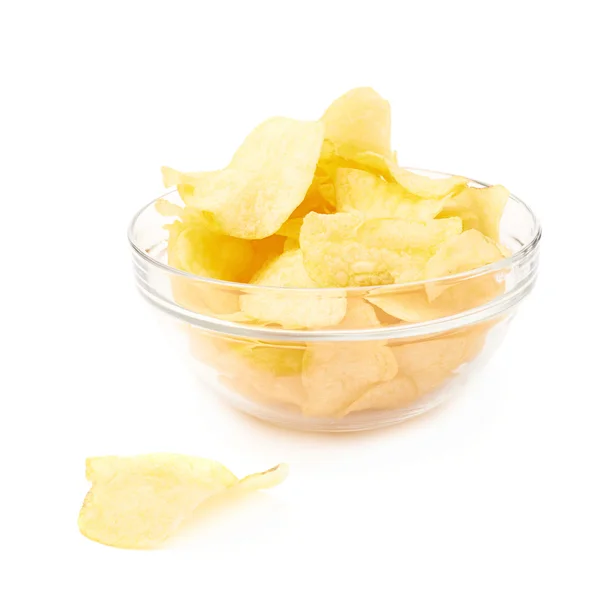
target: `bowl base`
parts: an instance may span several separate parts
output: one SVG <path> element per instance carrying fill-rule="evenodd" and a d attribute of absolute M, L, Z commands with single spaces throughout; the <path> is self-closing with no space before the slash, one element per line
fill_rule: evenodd
<path fill-rule="evenodd" d="M 232 392 L 225 394 L 227 402 L 237 410 L 257 419 L 279 427 L 300 431 L 331 433 L 355 432 L 371 430 L 393 426 L 423 414 L 441 405 L 453 395 L 440 390 L 436 391 L 422 398 L 412 406 L 393 410 L 369 411 L 348 415 L 342 418 L 307 417 L 298 411 L 288 410 L 277 410 L 266 405 L 262 406 L 248 400 Z M 224 395 L 223 390 L 219 390 L 219 395 Z"/>

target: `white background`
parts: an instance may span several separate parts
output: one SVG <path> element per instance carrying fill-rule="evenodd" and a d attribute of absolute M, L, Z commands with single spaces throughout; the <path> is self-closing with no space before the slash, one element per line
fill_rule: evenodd
<path fill-rule="evenodd" d="M 591 2 L 276 2 L 107 2 L 13 2 L 0 8 L 1 111 L 2 241 L 1 494 L 1 598 L 236 598 L 254 594 L 267 598 L 588 598 L 600 598 L 600 554 L 598 308 L 599 137 L 598 38 Z M 464 398 L 405 426 L 364 434 L 330 436 L 293 433 L 263 425 L 197 394 L 192 377 L 165 345 L 153 313 L 134 289 L 125 232 L 132 213 L 161 192 L 160 165 L 203 170 L 222 167 L 249 129 L 274 114 L 316 119 L 331 100 L 356 85 L 371 85 L 392 102 L 395 144 L 401 163 L 463 174 L 508 187 L 538 211 L 545 227 L 540 280 L 480 383 Z M 75 519 L 87 488 L 83 462 L 88 455 L 172 451 L 216 458 L 241 475 L 287 460 L 292 472 L 285 485 L 206 514 L 162 551 L 121 551 L 91 542 L 79 534 Z"/>

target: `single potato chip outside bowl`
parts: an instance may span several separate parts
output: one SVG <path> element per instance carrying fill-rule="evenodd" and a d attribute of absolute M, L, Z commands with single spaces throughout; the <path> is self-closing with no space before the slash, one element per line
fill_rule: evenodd
<path fill-rule="evenodd" d="M 198 398 L 207 403 L 217 396 L 250 415 L 281 426 L 314 431 L 348 431 L 370 429 L 401 422 L 459 395 L 499 345 L 521 301 L 532 291 L 537 273 L 541 227 L 528 205 L 501 187 L 427 171 L 403 169 L 390 183 L 344 166 L 332 175 L 338 190 L 338 212 L 332 215 L 320 195 L 307 194 L 306 209 L 291 213 L 285 225 L 271 224 L 260 239 L 235 238 L 205 226 L 173 190 L 143 208 L 134 218 L 129 231 L 136 283 L 141 293 L 168 322 L 171 337 L 198 374 Z M 423 186 L 423 176 L 453 183 L 458 191 L 445 198 L 441 184 L 428 204 L 414 205 L 413 194 Z M 380 201 L 370 211 L 361 211 L 361 190 L 378 190 Z M 189 260 L 199 248 L 207 255 L 199 264 Z M 342 126 L 333 114 L 334 133 Z M 370 102 L 369 96 L 359 97 L 353 101 Z M 417 221 L 407 226 L 406 214 Z M 222 265 L 219 256 L 229 257 Z"/>

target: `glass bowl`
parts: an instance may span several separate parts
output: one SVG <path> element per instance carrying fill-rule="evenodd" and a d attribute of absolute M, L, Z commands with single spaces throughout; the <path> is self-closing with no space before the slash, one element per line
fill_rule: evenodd
<path fill-rule="evenodd" d="M 462 274 L 414 283 L 352 288 L 279 288 L 233 283 L 195 276 L 167 265 L 167 232 L 163 226 L 173 220 L 158 214 L 155 203 L 162 198 L 178 204 L 179 196 L 174 189 L 141 209 L 134 217 L 129 230 L 136 283 L 143 296 L 165 317 L 176 340 L 198 374 L 200 400 L 208 401 L 207 389 L 246 413 L 281 426 L 314 431 L 355 431 L 391 425 L 422 413 L 459 394 L 464 385 L 498 347 L 519 304 L 532 290 L 537 274 L 541 226 L 530 208 L 513 194 L 509 198 L 500 226 L 500 243 L 511 252 L 509 258 Z M 245 302 L 276 308 L 281 315 L 303 308 L 306 314 L 315 316 L 308 328 L 296 329 L 280 325 L 245 321 L 238 316 Z M 324 308 L 346 314 L 337 326 L 323 326 L 318 319 Z M 448 174 L 414 169 L 418 173 L 440 178 Z M 471 180 L 469 186 L 486 187 L 483 183 Z"/>

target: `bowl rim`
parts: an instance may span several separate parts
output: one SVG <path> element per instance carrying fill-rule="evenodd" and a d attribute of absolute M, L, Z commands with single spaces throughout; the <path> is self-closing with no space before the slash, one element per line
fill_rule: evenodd
<path fill-rule="evenodd" d="M 531 219 L 533 230 L 532 238 L 516 252 L 508 257 L 490 264 L 456 274 L 447 275 L 441 277 L 408 282 L 367 286 L 329 287 L 320 287 L 310 288 L 267 286 L 248 283 L 239 283 L 196 275 L 173 267 L 151 256 L 134 241 L 135 227 L 141 215 L 159 200 L 176 191 L 176 187 L 170 187 L 162 194 L 145 205 L 136 212 L 130 222 L 127 231 L 128 241 L 134 252 L 144 260 L 156 267 L 168 273 L 213 286 L 226 287 L 248 292 L 284 290 L 288 293 L 300 292 L 305 293 L 313 293 L 317 290 L 329 293 L 342 293 L 347 294 L 351 292 L 363 294 L 377 290 L 394 291 L 408 290 L 430 284 L 449 282 L 457 280 L 461 281 L 489 273 L 507 269 L 524 260 L 538 248 L 542 235 L 542 228 L 540 220 L 528 204 L 515 195 L 509 192 L 509 199 L 515 202 L 525 209 Z M 427 169 L 408 167 L 401 167 L 416 173 L 449 177 L 456 176 L 446 172 Z M 484 188 L 492 185 L 466 176 L 468 183 L 474 183 Z"/>

